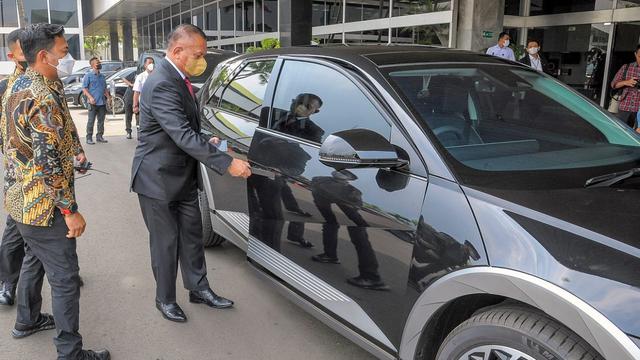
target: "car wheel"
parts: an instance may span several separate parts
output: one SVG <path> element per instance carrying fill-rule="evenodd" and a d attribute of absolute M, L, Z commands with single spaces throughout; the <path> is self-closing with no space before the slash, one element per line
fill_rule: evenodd
<path fill-rule="evenodd" d="M 436 359 L 441 360 L 500 360 L 504 359 L 519 360 L 604 360 L 604 358 L 585 341 L 566 327 L 544 314 L 524 307 L 502 306 L 483 311 L 475 315 L 458 326 L 448 335 L 440 347 Z"/>
<path fill-rule="evenodd" d="M 124 113 L 125 106 L 124 101 L 124 100 L 121 96 L 117 95 L 116 95 L 112 97 L 112 101 L 111 102 L 107 101 L 106 107 L 107 113 L 111 114 L 115 113 L 116 114 L 120 114 Z"/>
<path fill-rule="evenodd" d="M 222 236 L 214 232 L 212 223 L 211 219 L 211 215 L 209 206 L 208 197 L 205 191 L 198 191 L 200 208 L 202 220 L 203 234 L 203 243 L 205 247 L 213 247 L 221 245 L 225 240 Z"/>

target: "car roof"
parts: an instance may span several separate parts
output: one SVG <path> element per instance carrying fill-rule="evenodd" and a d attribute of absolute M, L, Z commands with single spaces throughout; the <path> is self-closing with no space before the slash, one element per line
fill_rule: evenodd
<path fill-rule="evenodd" d="M 508 60 L 484 54 L 462 50 L 428 46 L 414 45 L 360 45 L 354 46 L 337 45 L 333 46 L 315 46 L 293 47 L 266 50 L 251 54 L 240 55 L 239 59 L 247 59 L 272 55 L 281 56 L 289 55 L 294 56 L 308 56 L 332 58 L 347 61 L 357 65 L 362 62 L 372 63 L 379 67 L 414 63 L 471 62 L 503 64 L 517 64 Z"/>

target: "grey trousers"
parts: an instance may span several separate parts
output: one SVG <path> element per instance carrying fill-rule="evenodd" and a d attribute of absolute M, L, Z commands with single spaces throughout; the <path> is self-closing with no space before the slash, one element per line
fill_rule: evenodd
<path fill-rule="evenodd" d="M 13 288 L 17 285 L 23 260 L 25 254 L 24 249 L 24 241 L 18 230 L 16 223 L 10 216 L 7 215 L 6 224 L 0 245 L 0 281 L 4 282 Z"/>
<path fill-rule="evenodd" d="M 79 301 L 80 293 L 78 260 L 76 250 L 76 239 L 66 239 L 68 229 L 62 215 L 56 209 L 52 227 L 40 227 L 17 223 L 17 227 L 25 242 L 25 257 L 23 261 L 17 292 L 17 318 L 16 323 L 28 326 L 33 324 L 37 321 L 41 311 L 43 278 L 46 273 L 51 288 L 52 310 L 56 325 L 56 335 L 53 340 L 57 350 L 59 360 L 73 360 L 77 359 L 82 348 L 82 338 L 79 332 Z"/>
<path fill-rule="evenodd" d="M 156 301 L 164 303 L 176 303 L 176 281 L 178 265 L 179 263 L 184 285 L 186 289 L 196 291 L 209 289 L 202 237 L 202 220 L 197 195 L 192 200 L 184 201 L 167 201 L 154 199 L 139 194 L 139 200 L 144 220 L 150 235 L 150 248 L 152 269 L 156 283 Z"/>

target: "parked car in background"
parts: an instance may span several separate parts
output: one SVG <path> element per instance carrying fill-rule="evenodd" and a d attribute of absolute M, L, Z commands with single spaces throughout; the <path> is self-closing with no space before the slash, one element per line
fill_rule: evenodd
<path fill-rule="evenodd" d="M 508 60 L 471 52 L 415 46 L 361 46 L 321 48 L 286 48 L 236 57 L 220 64 L 199 93 L 202 132 L 221 138 L 234 156 L 250 161 L 253 175 L 247 179 L 219 176 L 201 164 L 204 188 L 200 195 L 205 245 L 217 245 L 226 239 L 247 252 L 248 263 L 292 300 L 381 359 L 424 360 L 578 360 L 640 360 L 640 240 L 640 136 L 581 95 L 555 79 Z"/>
<path fill-rule="evenodd" d="M 136 71 L 137 67 L 128 67 L 130 68 L 125 68 L 118 71 L 106 78 L 107 84 L 109 87 L 113 85 L 115 88 L 115 95 L 113 99 L 114 108 L 116 114 L 124 113 L 124 94 L 126 90 L 126 85 L 121 79 Z M 82 90 L 82 79 L 84 75 L 81 75 L 79 82 L 73 82 L 66 86 L 65 87 L 65 93 L 67 101 L 71 102 L 76 106 L 80 106 L 86 109 L 88 108 L 88 104 Z M 107 107 L 107 111 L 109 114 L 113 113 L 112 104 L 108 102 Z"/>
<path fill-rule="evenodd" d="M 219 63 L 225 60 L 238 55 L 235 51 L 215 49 L 209 49 L 204 59 L 207 61 L 207 67 L 204 73 L 199 76 L 190 78 L 190 80 L 195 91 L 197 93 Z M 138 65 L 138 73 L 143 72 L 144 59 L 151 56 L 156 64 L 166 56 L 166 51 L 162 49 L 146 50 L 139 56 Z"/>

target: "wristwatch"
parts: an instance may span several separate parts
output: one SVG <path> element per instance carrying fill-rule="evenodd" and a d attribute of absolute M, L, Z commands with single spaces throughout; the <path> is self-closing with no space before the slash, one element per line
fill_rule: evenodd
<path fill-rule="evenodd" d="M 60 208 L 60 210 L 63 216 L 71 215 L 72 214 L 77 212 L 78 211 L 78 207 L 75 203 L 70 206 L 72 207 L 66 208 Z"/>

